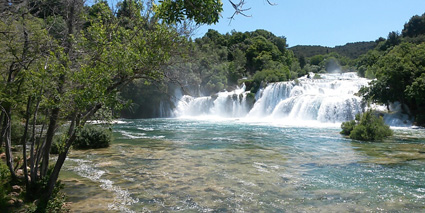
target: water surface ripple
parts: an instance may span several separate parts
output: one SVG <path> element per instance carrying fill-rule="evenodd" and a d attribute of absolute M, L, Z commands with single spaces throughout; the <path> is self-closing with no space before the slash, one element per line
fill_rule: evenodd
<path fill-rule="evenodd" d="M 125 120 L 114 126 L 115 141 L 110 148 L 96 150 L 72 151 L 61 175 L 74 212 L 100 212 L 105 211 L 128 212 L 317 212 L 425 212 L 425 131 L 405 128 L 397 129 L 394 137 L 382 142 L 363 142 L 351 140 L 340 136 L 338 127 L 293 127 L 255 123 L 235 119 L 229 120 L 212 121 L 183 119 L 150 119 L 146 120 Z"/>

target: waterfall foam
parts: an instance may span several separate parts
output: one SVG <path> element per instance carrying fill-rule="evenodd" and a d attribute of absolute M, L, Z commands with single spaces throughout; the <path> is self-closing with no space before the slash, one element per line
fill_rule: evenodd
<path fill-rule="evenodd" d="M 361 97 L 354 95 L 359 91 L 362 86 L 366 86 L 370 80 L 358 77 L 356 73 L 352 72 L 348 73 L 344 73 L 322 74 L 320 79 L 312 79 L 305 76 L 293 81 L 272 83 L 259 90 L 256 95 L 257 100 L 253 106 L 247 100 L 247 93 L 244 86 L 228 93 L 227 91 L 218 93 L 216 97 L 199 97 L 183 96 L 178 103 L 174 113 L 177 117 L 188 117 L 209 116 L 225 118 L 235 118 L 265 121 L 280 121 L 286 123 L 303 123 L 310 122 L 338 124 L 348 120 L 354 119 L 356 115 L 364 110 Z M 386 122 L 392 125 L 399 125 L 403 121 L 395 121 L 394 119 L 404 120 L 406 118 L 397 114 L 397 116 L 386 116 Z"/>
<path fill-rule="evenodd" d="M 201 97 L 195 98 L 191 96 L 185 95 L 180 99 L 174 112 L 177 117 L 198 116 L 207 116 L 228 117 L 237 118 L 245 116 L 249 111 L 250 107 L 247 103 L 246 98 L 245 86 L 242 87 L 230 92 L 226 92 L 228 91 L 218 93 L 215 97 Z"/>

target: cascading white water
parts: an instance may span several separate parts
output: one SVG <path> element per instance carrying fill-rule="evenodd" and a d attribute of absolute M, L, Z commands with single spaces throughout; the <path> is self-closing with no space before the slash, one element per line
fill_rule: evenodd
<path fill-rule="evenodd" d="M 231 117 L 235 118 L 244 116 L 248 113 L 250 108 L 246 101 L 246 97 L 245 86 L 242 87 L 230 92 L 222 92 L 218 93 L 216 97 L 201 97 L 195 98 L 191 96 L 184 95 L 177 104 L 174 114 L 178 117 L 193 116 L 206 116 L 208 115 L 224 117 Z"/>
<path fill-rule="evenodd" d="M 361 98 L 355 95 L 361 87 L 367 85 L 368 81 L 367 79 L 357 77 L 356 73 L 345 73 L 341 74 L 323 74 L 321 79 L 312 79 L 304 77 L 295 81 L 274 83 L 259 91 L 261 96 L 247 116 L 252 117 L 268 117 L 274 119 L 279 119 L 303 121 L 318 121 L 324 123 L 337 123 L 353 119 L 357 113 L 361 112 Z"/>
<path fill-rule="evenodd" d="M 362 86 L 367 86 L 369 80 L 358 77 L 356 73 L 337 73 L 333 74 L 322 74 L 320 79 L 313 79 L 305 77 L 300 78 L 294 81 L 273 83 L 264 88 L 259 90 L 256 95 L 257 100 L 253 106 L 247 99 L 247 92 L 245 92 L 245 86 L 230 92 L 222 92 L 218 93 L 216 98 L 210 97 L 200 97 L 196 98 L 189 96 L 183 96 L 178 103 L 174 113 L 177 117 L 198 116 L 211 116 L 227 118 L 241 118 L 270 121 L 278 121 L 288 123 L 304 123 L 308 122 L 329 123 L 340 123 L 349 120 L 354 119 L 356 114 L 362 112 L 363 108 L 361 98 L 355 95 Z M 386 122 L 397 126 L 405 121 L 395 121 L 391 118 L 387 118 Z"/>

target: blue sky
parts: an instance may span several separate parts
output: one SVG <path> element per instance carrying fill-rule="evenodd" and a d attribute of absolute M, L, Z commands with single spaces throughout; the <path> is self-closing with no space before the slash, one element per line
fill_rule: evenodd
<path fill-rule="evenodd" d="M 397 31 L 401 32 L 405 23 L 414 15 L 422 15 L 425 11 L 425 0 L 269 0 L 278 5 L 272 6 L 267 4 L 266 0 L 245 0 L 247 8 L 252 7 L 246 14 L 253 16 L 249 18 L 239 15 L 229 24 L 229 17 L 233 14 L 234 10 L 228 0 L 222 0 L 224 7 L 221 18 L 218 24 L 201 26 L 196 32 L 194 37 L 201 37 L 210 29 L 214 29 L 221 33 L 226 33 L 234 30 L 243 32 L 248 31 L 253 31 L 257 29 L 264 29 L 269 31 L 278 36 L 285 36 L 289 46 L 302 45 L 319 45 L 332 47 L 338 45 L 343 45 L 349 42 L 366 41 L 373 41 L 380 37 L 386 38 L 389 32 L 393 31 Z"/>

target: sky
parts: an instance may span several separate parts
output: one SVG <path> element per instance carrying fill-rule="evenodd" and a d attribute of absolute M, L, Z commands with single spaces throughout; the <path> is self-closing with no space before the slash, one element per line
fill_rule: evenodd
<path fill-rule="evenodd" d="M 413 15 L 421 15 L 425 13 L 425 0 L 269 0 L 277 5 L 271 7 L 266 0 L 245 0 L 245 8 L 252 8 L 245 13 L 253 17 L 246 17 L 239 15 L 229 23 L 229 18 L 235 12 L 228 0 L 222 0 L 224 8 L 221 18 L 217 24 L 213 25 L 204 25 L 198 28 L 193 37 L 201 37 L 210 29 L 214 29 L 223 34 L 230 32 L 234 30 L 242 32 L 251 31 L 258 29 L 263 29 L 271 32 L 277 36 L 283 36 L 287 38 L 287 43 L 290 47 L 298 45 L 319 45 L 331 47 L 342 45 L 353 42 L 366 41 L 374 41 L 380 37 L 387 38 L 388 32 L 395 31 L 401 32 L 405 24 Z M 240 0 L 232 0 L 237 3 Z"/>

